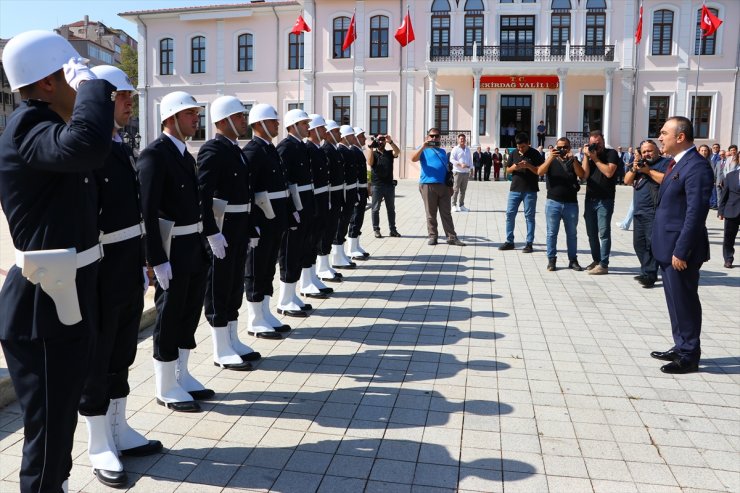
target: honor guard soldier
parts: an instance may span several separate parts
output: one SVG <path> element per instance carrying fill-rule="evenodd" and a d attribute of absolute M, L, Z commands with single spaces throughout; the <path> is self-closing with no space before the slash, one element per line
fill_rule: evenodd
<path fill-rule="evenodd" d="M 331 282 L 341 282 L 343 275 L 332 268 L 329 257 L 339 224 L 341 213 L 345 203 L 344 178 L 344 161 L 338 149 L 338 144 L 341 139 L 339 131 L 339 126 L 334 120 L 326 120 L 326 135 L 322 148 L 329 164 L 330 194 L 330 212 L 327 218 L 326 232 L 320 244 L 317 260 L 317 275 L 321 280 Z"/>
<path fill-rule="evenodd" d="M 79 410 L 86 422 L 88 431 L 88 455 L 94 473 L 100 482 L 108 486 L 119 487 L 127 485 L 128 479 L 118 455 L 138 456 L 151 455 L 162 450 L 162 442 L 149 440 L 129 426 L 126 421 L 126 401 L 129 394 L 128 371 L 135 360 L 140 322 L 144 304 L 144 294 L 149 285 L 144 255 L 144 225 L 140 203 L 139 186 L 132 149 L 121 139 L 117 129 L 127 126 L 132 113 L 133 99 L 136 91 L 127 75 L 118 68 L 104 64 L 91 69 L 98 79 L 108 80 L 116 89 L 112 151 L 108 155 L 102 168 L 94 171 L 99 200 L 98 227 L 102 234 L 101 239 L 104 256 L 99 265 L 98 288 L 100 299 L 100 319 L 90 359 L 90 370 L 82 395 Z"/>
<path fill-rule="evenodd" d="M 340 130 L 341 140 L 338 145 L 338 149 L 342 157 L 344 165 L 344 179 L 345 203 L 340 216 L 340 219 L 332 247 L 331 260 L 332 267 L 337 268 L 341 268 L 352 269 L 356 268 L 356 264 L 349 259 L 345 252 L 344 243 L 345 243 L 351 218 L 355 208 L 359 203 L 360 199 L 357 187 L 357 157 L 352 149 L 352 140 L 354 136 L 354 128 L 348 125 L 341 125 Z"/>
<path fill-rule="evenodd" d="M 300 216 L 300 222 L 297 228 L 286 230 L 281 240 L 279 255 L 280 273 L 280 294 L 277 306 L 277 312 L 282 315 L 298 317 L 307 317 L 307 311 L 312 309 L 311 304 L 305 304 L 296 294 L 296 284 L 300 278 L 304 255 L 311 249 L 307 243 L 308 232 L 313 228 L 314 205 L 313 182 L 308 150 L 303 140 L 308 134 L 310 117 L 301 109 L 292 109 L 285 114 L 283 123 L 289 135 L 278 144 L 277 150 L 286 171 L 290 194 L 294 205 Z"/>
<path fill-rule="evenodd" d="M 214 391 L 206 388 L 188 372 L 189 352 L 196 347 L 194 334 L 199 320 L 205 294 L 208 259 L 202 234 L 203 229 L 195 160 L 187 150 L 185 141 L 194 135 L 198 128 L 201 107 L 191 94 L 177 90 L 164 96 L 160 104 L 163 133 L 142 151 L 137 164 L 142 193 L 142 205 L 147 233 L 147 259 L 155 274 L 155 300 L 157 315 L 153 335 L 153 360 L 155 376 L 155 395 L 159 404 L 179 412 L 198 412 L 202 409 L 196 401 L 214 396 Z"/>
<path fill-rule="evenodd" d="M 202 146 L 198 154 L 198 178 L 201 197 L 204 231 L 208 241 L 210 262 L 206 286 L 204 306 L 205 316 L 211 326 L 214 365 L 230 370 L 244 371 L 253 369 L 250 361 L 258 360 L 262 355 L 240 341 L 238 337 L 238 312 L 241 306 L 244 290 L 243 279 L 249 242 L 256 243 L 259 236 L 249 219 L 251 196 L 247 164 L 237 141 L 239 137 L 247 133 L 247 125 L 243 104 L 234 96 L 222 96 L 212 102 L 210 108 L 211 119 L 216 128 L 216 136 Z"/>
<path fill-rule="evenodd" d="M 19 490 L 23 492 L 67 492 L 67 479 L 71 470 L 73 441 L 82 389 L 89 366 L 89 351 L 94 331 L 98 331 L 98 261 L 102 255 L 98 230 L 98 205 L 93 170 L 101 167 L 110 150 L 114 113 L 113 95 L 115 88 L 106 80 L 96 80 L 69 42 L 57 34 L 45 31 L 28 31 L 13 37 L 5 47 L 1 60 L 11 89 L 20 92 L 22 102 L 9 119 L 0 141 L 0 199 L 15 249 L 16 264 L 10 268 L 0 294 L 0 340 L 12 382 L 22 411 L 24 438 Z"/>
<path fill-rule="evenodd" d="M 281 334 L 291 330 L 290 326 L 282 324 L 270 311 L 269 305 L 273 292 L 273 283 L 282 235 L 290 228 L 297 228 L 300 218 L 291 199 L 285 170 L 272 140 L 277 136 L 279 125 L 277 112 L 270 104 L 256 104 L 249 113 L 249 124 L 252 128 L 254 136 L 243 148 L 250 174 L 250 182 L 254 191 L 256 208 L 252 212 L 256 226 L 260 232 L 259 244 L 248 250 L 245 280 L 245 286 L 248 310 L 248 333 L 259 338 L 274 339 L 282 339 Z"/>
<path fill-rule="evenodd" d="M 357 188 L 358 190 L 359 202 L 354 208 L 350 221 L 349 232 L 348 230 L 349 245 L 347 251 L 347 256 L 354 260 L 366 260 L 370 255 L 360 245 L 360 239 L 368 198 L 367 169 L 367 162 L 363 150 L 366 140 L 364 130 L 359 127 L 353 127 L 354 135 L 351 139 L 352 143 L 351 148 L 356 157 L 356 166 L 358 182 Z"/>
<path fill-rule="evenodd" d="M 330 212 L 330 188 L 329 164 L 326 156 L 320 146 L 322 140 L 327 139 L 326 123 L 322 116 L 317 114 L 311 114 L 308 129 L 307 146 L 313 182 L 314 205 L 315 209 L 303 254 L 302 270 L 300 280 L 300 292 L 303 296 L 322 298 L 333 292 L 332 288 L 326 286 L 317 276 L 316 269 L 317 256 L 326 231 L 328 219 Z"/>

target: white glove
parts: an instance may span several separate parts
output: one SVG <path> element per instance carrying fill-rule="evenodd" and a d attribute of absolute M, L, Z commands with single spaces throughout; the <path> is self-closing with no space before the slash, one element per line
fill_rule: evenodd
<path fill-rule="evenodd" d="M 301 220 L 300 219 L 300 214 L 296 211 L 294 211 L 293 214 L 293 216 L 296 221 L 296 223 L 300 224 Z"/>
<path fill-rule="evenodd" d="M 163 290 L 167 290 L 169 287 L 169 282 L 173 276 L 171 267 L 170 262 L 166 262 L 153 267 L 154 272 L 158 282 L 160 286 Z"/>
<path fill-rule="evenodd" d="M 73 57 L 66 63 L 62 65 L 66 82 L 76 91 L 78 91 L 79 87 L 84 81 L 97 79 L 96 75 L 87 67 L 88 59 L 80 57 Z"/>
<path fill-rule="evenodd" d="M 148 269 L 144 265 L 143 270 L 143 276 L 144 280 L 143 289 L 145 293 L 148 289 L 150 282 L 148 274 Z"/>
<path fill-rule="evenodd" d="M 225 249 L 228 245 L 225 238 L 221 232 L 208 236 L 207 239 L 213 253 L 218 259 L 223 259 L 226 254 Z"/>
<path fill-rule="evenodd" d="M 259 242 L 259 238 L 250 238 L 248 247 L 249 246 L 251 248 L 255 248 L 257 247 Z"/>

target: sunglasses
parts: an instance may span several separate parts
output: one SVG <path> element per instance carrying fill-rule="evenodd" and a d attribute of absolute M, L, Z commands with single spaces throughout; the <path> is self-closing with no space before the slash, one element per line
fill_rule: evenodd
<path fill-rule="evenodd" d="M 429 137 L 434 138 L 439 138 L 442 136 L 439 134 L 428 134 Z"/>

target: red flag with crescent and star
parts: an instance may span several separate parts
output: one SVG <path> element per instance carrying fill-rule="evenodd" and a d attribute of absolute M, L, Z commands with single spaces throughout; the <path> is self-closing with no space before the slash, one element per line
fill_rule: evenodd
<path fill-rule="evenodd" d="M 302 16 L 303 15 L 299 15 L 291 31 L 292 34 L 299 35 L 303 32 L 311 32 L 310 28 Z"/>

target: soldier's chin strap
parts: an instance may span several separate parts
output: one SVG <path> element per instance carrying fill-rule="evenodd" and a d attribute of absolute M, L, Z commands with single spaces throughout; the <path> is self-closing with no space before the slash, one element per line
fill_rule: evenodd
<path fill-rule="evenodd" d="M 263 120 L 259 122 L 262 127 L 264 131 L 269 137 L 270 139 L 274 139 L 276 137 L 270 133 L 267 128 L 265 124 L 264 125 L 264 120 Z"/>
<path fill-rule="evenodd" d="M 180 129 L 178 120 L 176 116 L 175 117 L 175 128 L 177 133 L 177 137 L 183 142 L 186 142 L 187 138 L 183 135 Z"/>
<path fill-rule="evenodd" d="M 235 136 L 235 140 L 239 140 L 238 139 L 240 135 L 232 121 L 231 116 L 233 115 L 231 115 L 227 117 L 227 120 Z"/>
<path fill-rule="evenodd" d="M 296 134 L 300 141 L 301 140 L 305 138 L 301 133 L 297 126 L 297 124 L 293 124 L 292 126 L 296 133 Z"/>
<path fill-rule="evenodd" d="M 322 140 L 320 136 L 320 132 L 319 134 L 318 129 L 320 127 L 316 127 L 314 130 L 316 134 L 316 136 L 320 143 L 321 139 Z"/>
<path fill-rule="evenodd" d="M 331 131 L 329 131 L 328 134 L 331 138 L 334 143 L 335 146 L 339 144 Z"/>

